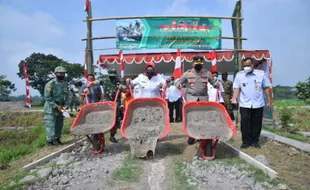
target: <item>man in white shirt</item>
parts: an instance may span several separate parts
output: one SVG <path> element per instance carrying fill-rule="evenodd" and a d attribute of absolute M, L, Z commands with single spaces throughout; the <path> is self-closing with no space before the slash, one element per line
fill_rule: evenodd
<path fill-rule="evenodd" d="M 156 72 L 154 63 L 150 62 L 151 63 L 146 64 L 145 71 L 145 73 L 141 74 L 133 80 L 132 81 L 130 80 L 131 85 L 135 86 L 134 87 L 135 94 L 135 98 L 147 98 L 156 97 L 160 98 L 162 97 L 161 92 L 161 90 L 164 86 L 166 82 L 164 78 Z"/>
<path fill-rule="evenodd" d="M 209 83 L 207 84 L 208 88 L 208 97 L 209 97 L 208 101 L 222 103 L 220 104 L 224 105 L 224 100 L 222 94 L 223 96 L 224 90 L 224 89 L 221 83 L 219 83 L 219 86 L 215 88 L 214 87 L 214 86 Z M 213 78 L 218 79 L 218 72 L 212 72 L 212 74 Z"/>
<path fill-rule="evenodd" d="M 179 90 L 175 85 L 174 81 L 174 77 L 170 77 L 167 81 L 168 82 L 168 86 L 166 90 L 167 94 L 168 103 L 169 111 L 170 123 L 173 122 L 180 122 L 181 120 L 180 116 L 181 116 L 180 104 L 181 100 L 181 95 Z M 175 112 L 175 119 L 173 116 L 174 110 Z"/>
<path fill-rule="evenodd" d="M 260 148 L 259 140 L 262 127 L 263 109 L 265 104 L 263 94 L 264 91 L 266 95 L 268 100 L 267 106 L 270 110 L 272 106 L 272 99 L 270 91 L 270 82 L 263 71 L 254 69 L 254 60 L 251 58 L 247 58 L 243 60 L 243 71 L 238 72 L 233 83 L 234 91 L 232 101 L 231 99 L 232 104 L 236 104 L 238 99 L 239 103 L 241 119 L 241 124 L 242 144 L 240 148 L 247 148 L 253 146 L 256 148 Z"/>

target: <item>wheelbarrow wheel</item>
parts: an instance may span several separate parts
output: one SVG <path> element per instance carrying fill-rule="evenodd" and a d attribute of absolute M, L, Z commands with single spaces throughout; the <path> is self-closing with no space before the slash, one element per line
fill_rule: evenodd
<path fill-rule="evenodd" d="M 206 145 L 205 149 L 206 157 L 212 157 L 213 155 L 212 148 L 213 144 L 213 140 L 206 140 Z"/>
<path fill-rule="evenodd" d="M 93 134 L 95 135 L 91 135 L 91 139 L 93 144 L 93 149 L 94 147 L 95 151 L 99 151 L 101 147 L 100 146 L 100 142 L 97 134 Z"/>

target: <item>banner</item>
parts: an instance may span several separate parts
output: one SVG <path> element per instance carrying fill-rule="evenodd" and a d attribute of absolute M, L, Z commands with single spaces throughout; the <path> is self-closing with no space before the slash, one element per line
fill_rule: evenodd
<path fill-rule="evenodd" d="M 125 19 L 127 20 L 120 19 L 116 21 L 116 45 L 117 49 L 127 50 L 136 49 L 190 49 L 213 50 L 217 50 L 221 49 L 222 24 L 220 19 L 192 18 L 146 18 L 142 19 Z"/>

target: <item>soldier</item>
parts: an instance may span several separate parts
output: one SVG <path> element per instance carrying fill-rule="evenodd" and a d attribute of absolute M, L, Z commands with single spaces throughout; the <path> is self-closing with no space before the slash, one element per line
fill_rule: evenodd
<path fill-rule="evenodd" d="M 210 72 L 202 68 L 203 66 L 203 58 L 200 56 L 195 56 L 193 59 L 193 68 L 184 73 L 182 77 L 177 81 L 176 85 L 180 90 L 185 83 L 186 85 L 186 93 L 185 95 L 188 102 L 203 101 L 208 101 L 208 92 L 207 83 L 209 82 L 212 86 L 217 86 L 217 79 L 213 78 Z M 189 137 L 189 138 L 187 142 L 190 146 L 191 145 L 195 143 L 195 139 Z M 207 144 L 211 151 L 212 144 L 212 140 L 206 140 L 209 141 Z M 212 156 L 212 152 L 208 150 L 207 155 L 208 156 Z"/>
<path fill-rule="evenodd" d="M 77 107 L 76 103 L 77 101 L 77 97 L 74 90 L 71 88 L 70 87 L 69 94 L 69 107 L 71 112 L 73 111 L 73 107 L 77 112 Z"/>
<path fill-rule="evenodd" d="M 121 89 L 125 88 L 122 84 L 121 80 L 117 77 L 117 74 L 115 69 L 109 69 L 108 72 L 109 79 L 105 80 L 97 80 L 88 84 L 88 87 L 91 87 L 93 85 L 102 85 L 104 86 L 103 101 L 114 101 L 116 94 L 119 89 Z M 120 128 L 120 121 L 122 120 L 123 114 L 120 108 L 121 108 L 121 94 L 120 92 L 117 98 L 117 114 L 116 119 L 117 117 L 116 125 L 111 129 L 110 134 L 110 141 L 116 143 L 117 143 L 117 141 L 115 137 L 116 131 L 117 133 L 117 128 Z"/>
<path fill-rule="evenodd" d="M 60 145 L 64 144 L 60 141 L 63 124 L 64 117 L 62 113 L 68 106 L 68 92 L 67 85 L 64 81 L 66 70 L 63 66 L 59 66 L 55 68 L 55 72 L 56 78 L 51 80 L 45 85 L 44 94 L 45 103 L 44 106 L 44 121 L 46 129 L 46 139 L 49 146 L 55 145 Z"/>
<path fill-rule="evenodd" d="M 228 74 L 229 73 L 225 72 L 223 73 L 222 74 L 222 78 L 221 82 L 224 88 L 223 99 L 224 97 L 224 104 L 229 114 L 231 119 L 234 120 L 235 120 L 233 112 L 233 107 L 231 103 L 231 101 L 233 94 L 233 82 L 228 80 Z"/>

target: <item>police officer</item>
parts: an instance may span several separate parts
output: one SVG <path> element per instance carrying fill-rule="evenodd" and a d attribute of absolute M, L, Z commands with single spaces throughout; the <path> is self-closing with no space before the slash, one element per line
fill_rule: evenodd
<path fill-rule="evenodd" d="M 103 101 L 114 101 L 117 91 L 120 89 L 126 88 L 127 87 L 123 86 L 121 80 L 117 77 L 117 73 L 115 69 L 110 69 L 109 68 L 108 73 L 109 78 L 105 80 L 97 80 L 88 84 L 88 87 L 91 87 L 93 85 L 104 85 Z M 121 93 L 119 93 L 117 99 L 116 104 L 117 102 L 117 114 L 116 119 L 117 117 L 116 124 L 110 131 L 110 141 L 116 143 L 117 143 L 117 141 L 115 137 L 116 131 L 117 133 L 117 128 L 120 128 L 120 121 L 122 120 L 123 114 L 121 110 Z"/>
<path fill-rule="evenodd" d="M 68 92 L 67 85 L 64 81 L 66 70 L 63 66 L 59 66 L 55 68 L 55 72 L 56 78 L 51 80 L 45 85 L 44 94 L 45 103 L 44 106 L 44 121 L 46 129 L 46 139 L 49 146 L 54 145 L 60 145 L 64 144 L 60 141 L 63 125 L 64 115 L 63 117 L 62 111 L 68 107 Z"/>
<path fill-rule="evenodd" d="M 222 78 L 221 82 L 223 86 L 224 90 L 223 96 L 224 102 L 225 107 L 229 114 L 231 119 L 234 120 L 235 120 L 233 112 L 233 107 L 231 103 L 231 101 L 233 93 L 233 82 L 229 80 L 228 79 L 228 74 L 227 72 L 223 72 L 222 74 Z"/>
<path fill-rule="evenodd" d="M 210 72 L 205 69 L 203 69 L 203 57 L 199 56 L 195 56 L 193 59 L 193 67 L 192 69 L 185 72 L 181 78 L 177 81 L 176 85 L 180 90 L 182 87 L 182 85 L 186 84 L 186 94 L 185 94 L 187 102 L 204 101 L 208 101 L 208 86 L 207 88 L 208 81 L 211 85 L 216 86 L 217 84 L 217 79 L 213 78 Z M 195 139 L 189 137 L 189 138 L 187 142 L 190 146 L 191 145 L 195 143 Z M 212 146 L 212 140 L 208 140 L 207 146 Z M 212 153 L 208 151 L 206 156 L 212 156 Z"/>

